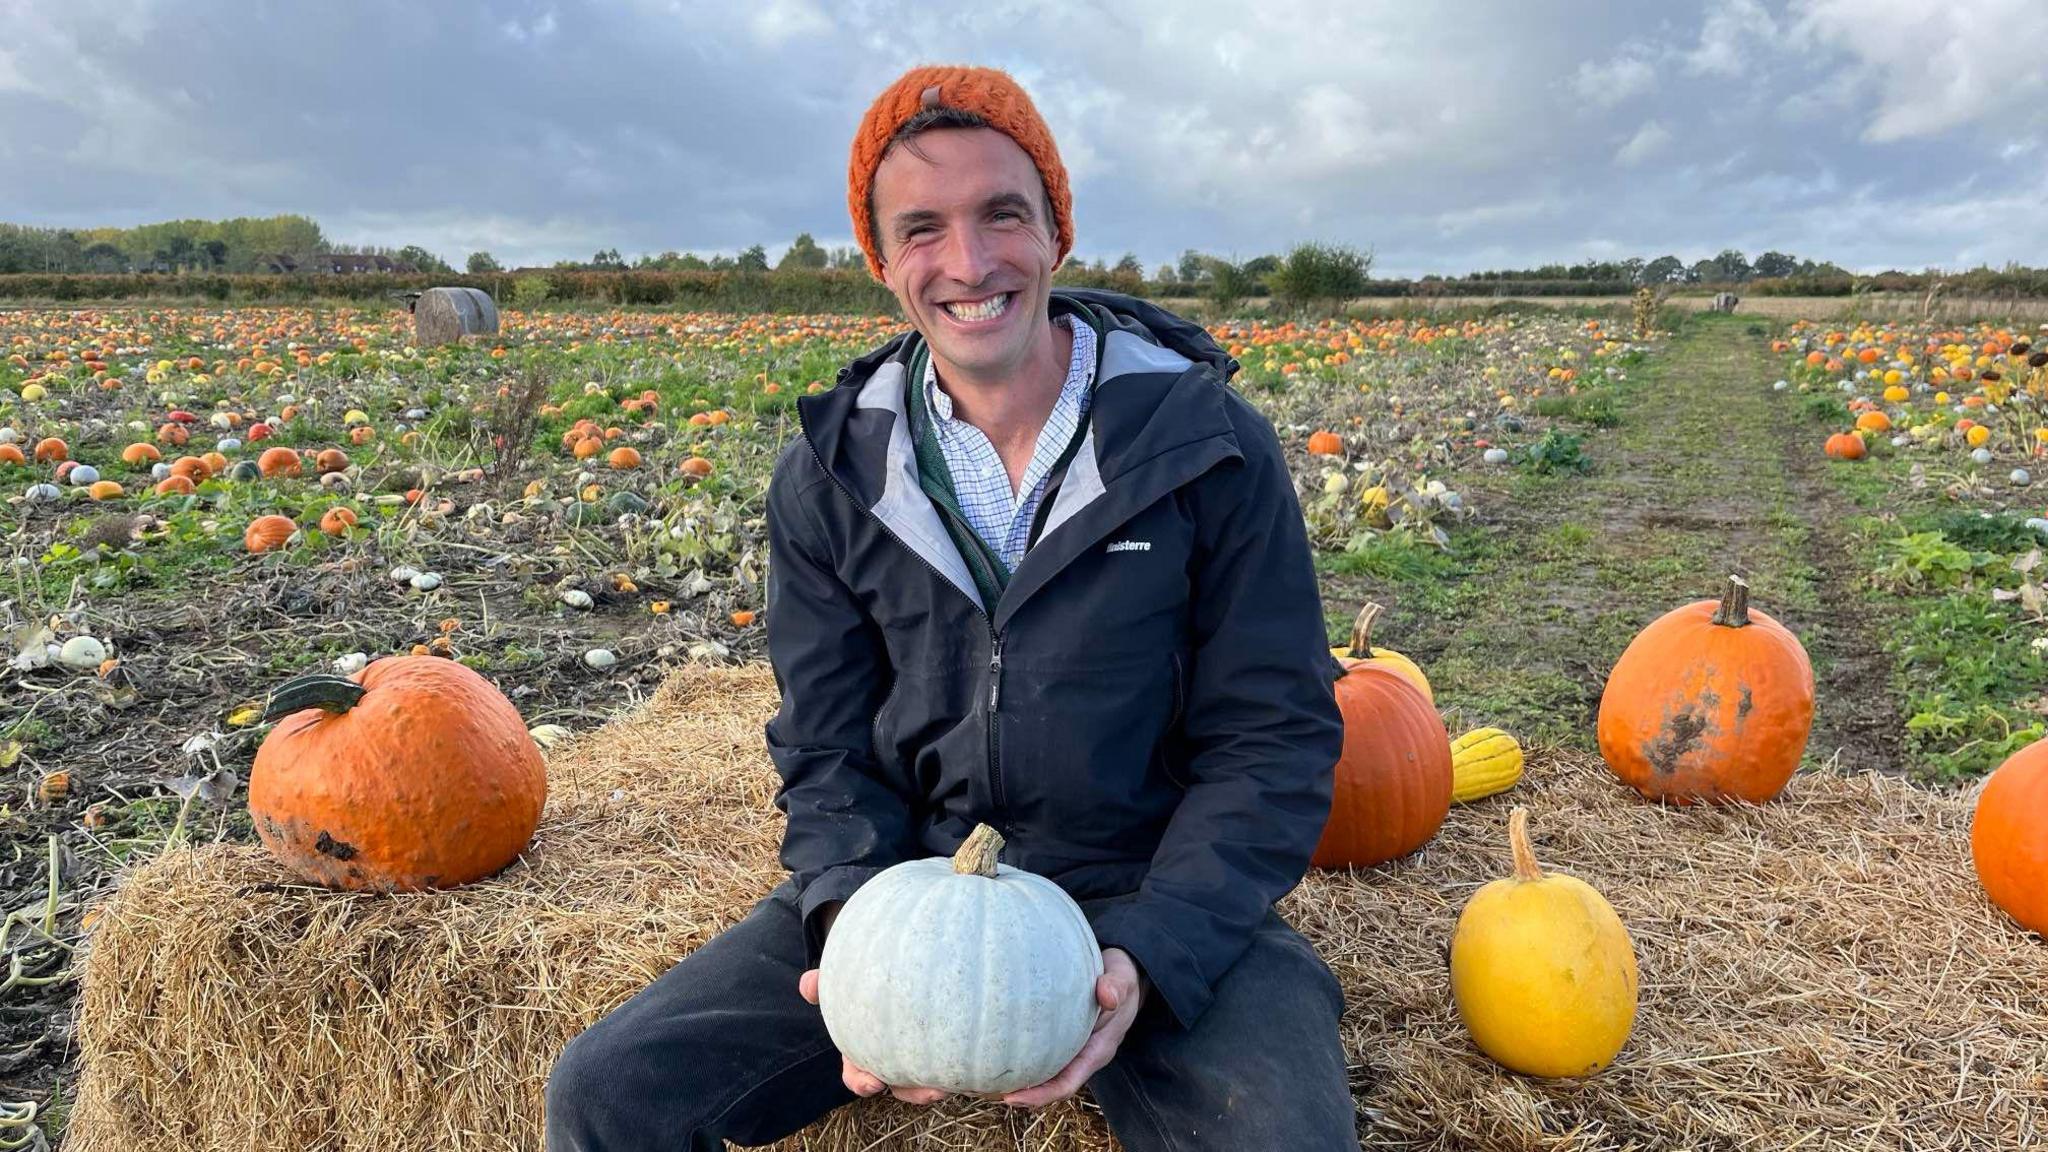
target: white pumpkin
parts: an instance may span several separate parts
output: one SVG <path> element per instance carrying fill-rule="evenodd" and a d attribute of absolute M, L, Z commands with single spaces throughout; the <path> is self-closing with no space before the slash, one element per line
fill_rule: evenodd
<path fill-rule="evenodd" d="M 865 882 L 841 908 L 827 937 L 820 963 L 818 998 L 828 1032 L 843 1055 L 890 1085 L 995 1095 L 1041 1084 L 1059 1072 L 1084 1047 L 1099 1012 L 1094 988 L 1104 966 L 1092 929 L 1078 905 L 1048 878 L 996 862 L 1002 839 L 994 829 L 981 824 L 950 860 L 937 857 L 898 863 Z"/>

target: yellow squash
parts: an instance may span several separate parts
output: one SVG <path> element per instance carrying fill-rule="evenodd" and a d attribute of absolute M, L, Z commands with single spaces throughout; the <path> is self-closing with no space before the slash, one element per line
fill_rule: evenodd
<path fill-rule="evenodd" d="M 1488 883 L 1472 896 L 1460 916 L 1451 946 L 1451 985 L 1459 1017 L 1481 1050 L 1508 1069 L 1541 1078 L 1589 1075 L 1605 1067 L 1620 1052 L 1631 1030 L 1637 1006 L 1638 976 L 1634 951 L 1627 930 L 1604 897 L 1576 877 L 1542 874 L 1528 840 L 1526 809 L 1518 807 L 1509 816 L 1515 875 Z"/>
<path fill-rule="evenodd" d="M 1522 749 L 1512 735 L 1498 728 L 1485 727 L 1472 730 L 1456 738 L 1451 744 L 1453 767 L 1452 803 L 1464 803 L 1507 790 L 1519 781 L 1523 773 L 1524 759 Z"/>
<path fill-rule="evenodd" d="M 1418 665 L 1404 655 L 1387 648 L 1371 646 L 1370 629 L 1373 622 L 1385 610 L 1378 603 L 1367 603 L 1354 621 L 1351 645 L 1331 648 L 1331 654 L 1349 667 L 1352 663 L 1363 662 L 1379 664 L 1395 671 L 1419 688 L 1427 700 L 1434 706 L 1433 692 L 1426 677 Z"/>

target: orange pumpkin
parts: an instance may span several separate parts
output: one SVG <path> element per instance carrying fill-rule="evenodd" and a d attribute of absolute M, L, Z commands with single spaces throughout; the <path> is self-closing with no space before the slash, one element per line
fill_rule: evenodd
<path fill-rule="evenodd" d="M 161 459 L 161 452 L 152 444 L 145 442 L 134 442 L 123 449 L 122 458 L 125 463 L 131 466 L 143 466 Z"/>
<path fill-rule="evenodd" d="M 218 475 L 228 469 L 229 463 L 225 455 L 217 451 L 210 451 L 198 457 L 205 465 L 209 475 Z"/>
<path fill-rule="evenodd" d="M 375 437 L 375 432 L 373 428 L 367 425 L 360 425 L 350 430 L 350 443 L 355 446 L 362 446 L 371 442 Z"/>
<path fill-rule="evenodd" d="M 189 433 L 183 424 L 175 422 L 167 422 L 159 426 L 155 437 L 160 442 L 174 446 L 183 446 L 189 441 Z"/>
<path fill-rule="evenodd" d="M 215 472 L 204 458 L 192 456 L 182 456 L 171 463 L 169 471 L 174 476 L 185 476 L 196 484 L 208 480 Z"/>
<path fill-rule="evenodd" d="M 298 527 L 291 518 L 280 514 L 268 514 L 252 520 L 245 532 L 244 542 L 246 550 L 253 553 L 265 552 L 284 547 Z"/>
<path fill-rule="evenodd" d="M 26 458 L 19 446 L 12 443 L 0 444 L 0 464 L 17 465 L 23 465 L 27 463 Z"/>
<path fill-rule="evenodd" d="M 393 891 L 455 886 L 494 874 L 519 856 L 536 829 L 546 796 L 545 764 L 516 707 L 484 677 L 454 660 L 429 655 L 380 658 L 349 678 L 319 672 L 289 681 L 271 694 L 262 718 L 278 721 L 256 753 L 249 784 L 249 807 L 258 836 L 274 856 L 307 881 L 338 888 Z"/>
<path fill-rule="evenodd" d="M 345 470 L 350 466 L 350 457 L 339 448 L 328 448 L 319 452 L 315 459 L 315 467 L 317 472 L 324 475 Z"/>
<path fill-rule="evenodd" d="M 37 443 L 34 448 L 34 460 L 39 463 L 52 462 L 59 462 L 69 459 L 68 444 L 59 437 L 47 437 Z"/>
<path fill-rule="evenodd" d="M 152 490 L 154 494 L 159 496 L 174 495 L 193 495 L 196 491 L 196 486 L 190 476 L 174 473 L 158 483 Z"/>
<path fill-rule="evenodd" d="M 608 456 L 608 463 L 613 469 L 622 470 L 627 470 L 638 468 L 642 462 L 641 454 L 635 449 L 629 446 L 620 446 L 612 450 Z"/>
<path fill-rule="evenodd" d="M 1722 600 L 1703 600 L 1672 610 L 1642 630 L 1626 648 L 1610 674 L 1598 711 L 1597 740 L 1609 769 L 1648 798 L 1683 803 L 1698 801 L 1764 803 L 1777 795 L 1798 768 L 1812 726 L 1815 684 L 1807 654 L 1796 636 L 1765 613 L 1748 605 L 1748 583 L 1732 575 Z"/>
<path fill-rule="evenodd" d="M 1336 765 L 1332 810 L 1311 861 L 1323 868 L 1368 867 L 1409 854 L 1433 839 L 1449 811 L 1453 782 L 1449 732 L 1421 691 L 1398 671 L 1377 662 L 1362 661 L 1352 664 L 1334 685 L 1344 724 L 1343 750 Z"/>
<path fill-rule="evenodd" d="M 681 462 L 678 470 L 687 475 L 701 479 L 710 475 L 713 469 L 712 463 L 707 459 L 700 456 L 692 456 Z"/>
<path fill-rule="evenodd" d="M 101 501 L 117 498 L 124 495 L 124 489 L 118 482 L 110 480 L 98 480 L 88 486 L 88 496 L 95 501 Z"/>
<path fill-rule="evenodd" d="M 1881 411 L 1865 411 L 1856 418 L 1855 425 L 1857 429 L 1877 433 L 1891 431 L 1892 424 L 1888 416 Z"/>
<path fill-rule="evenodd" d="M 267 478 L 299 476 L 303 470 L 299 455 L 294 449 L 280 446 L 264 450 L 258 458 L 258 466 L 263 476 Z"/>
<path fill-rule="evenodd" d="M 1319 430 L 1308 436 L 1307 451 L 1312 455 L 1341 455 L 1343 451 L 1343 443 L 1341 437 L 1332 432 Z"/>
<path fill-rule="evenodd" d="M 1977 800 L 1971 830 L 1971 852 L 1978 878 L 1993 902 L 2028 929 L 2048 937 L 2048 738 L 2032 743 L 2011 756 L 1991 774 Z"/>
<path fill-rule="evenodd" d="M 1845 432 L 1831 435 L 1824 444 L 1824 454 L 1831 458 L 1851 460 L 1862 459 L 1867 453 L 1865 442 L 1860 435 Z"/>
<path fill-rule="evenodd" d="M 572 455 L 577 459 L 587 459 L 595 456 L 603 449 L 603 440 L 597 435 L 593 434 L 576 439 L 571 446 Z"/>
<path fill-rule="evenodd" d="M 319 528 L 323 533 L 333 536 L 343 536 L 357 524 L 357 517 L 351 508 L 344 506 L 337 506 L 327 510 L 322 516 L 319 522 Z"/>

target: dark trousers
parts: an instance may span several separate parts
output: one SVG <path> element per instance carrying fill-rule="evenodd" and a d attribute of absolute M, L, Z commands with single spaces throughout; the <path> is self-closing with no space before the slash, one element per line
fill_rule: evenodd
<path fill-rule="evenodd" d="M 806 958 L 793 884 L 785 883 L 732 928 L 713 939 L 565 1046 L 546 1084 L 547 1152 L 720 1152 L 726 1141 L 751 1147 L 784 1138 L 856 1097 L 841 1083 L 841 1060 L 817 1008 L 802 999 L 796 986 Z M 1191 1029 L 1181 1029 L 1161 1004 L 1149 999 L 1114 1059 L 1087 1083 L 1115 1135 L 1129 1152 L 1190 1152 L 1209 1149 L 1285 1152 L 1356 1152 L 1355 1116 L 1337 1025 L 1344 1001 L 1338 983 L 1308 942 L 1275 914 L 1269 914 L 1245 954 L 1218 984 L 1214 1001 Z"/>

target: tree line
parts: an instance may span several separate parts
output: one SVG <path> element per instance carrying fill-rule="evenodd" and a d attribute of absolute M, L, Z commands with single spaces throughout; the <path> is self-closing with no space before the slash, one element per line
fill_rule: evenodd
<path fill-rule="evenodd" d="M 436 255 L 417 245 L 393 248 L 329 242 L 316 222 L 302 215 L 287 215 L 219 220 L 176 220 L 124 228 L 42 228 L 0 223 L 0 273 L 122 274 L 127 273 L 195 273 L 245 274 L 268 271 L 270 260 L 282 256 L 302 263 L 318 254 L 380 255 L 423 272 L 449 272 L 453 270 Z"/>
<path fill-rule="evenodd" d="M 1312 242 L 1243 259 L 1192 249 L 1148 271 L 1134 252 L 1115 258 L 1071 256 L 1053 277 L 1058 284 L 1112 289 L 1135 295 L 1201 296 L 1226 306 L 1251 296 L 1304 305 L 1375 295 L 1619 294 L 1639 287 L 1742 286 L 1760 293 L 1842 294 L 1857 286 L 1917 289 L 1948 274 L 1889 272 L 1862 277 L 1833 264 L 1771 250 L 1752 259 L 1733 247 L 1689 264 L 1673 254 L 1398 280 L 1372 279 L 1373 254 L 1345 245 Z M 274 271 L 282 257 L 301 264 L 322 253 L 381 255 L 419 275 L 461 275 L 440 256 L 418 245 L 391 248 L 334 243 L 308 216 L 286 214 L 274 217 L 169 221 L 126 228 L 62 229 L 0 224 L 0 274 L 53 276 L 163 274 L 244 275 Z M 469 275 L 604 273 L 856 274 L 864 268 L 864 255 L 853 246 L 826 247 L 804 232 L 772 263 L 762 243 L 728 255 L 670 250 L 629 259 L 616 248 L 600 250 L 587 260 L 560 260 L 545 268 L 506 268 L 488 251 L 470 252 L 461 268 Z M 1997 291 L 2031 295 L 2048 282 L 2048 271 L 2010 265 L 2001 270 L 1976 269 L 1953 279 Z"/>

